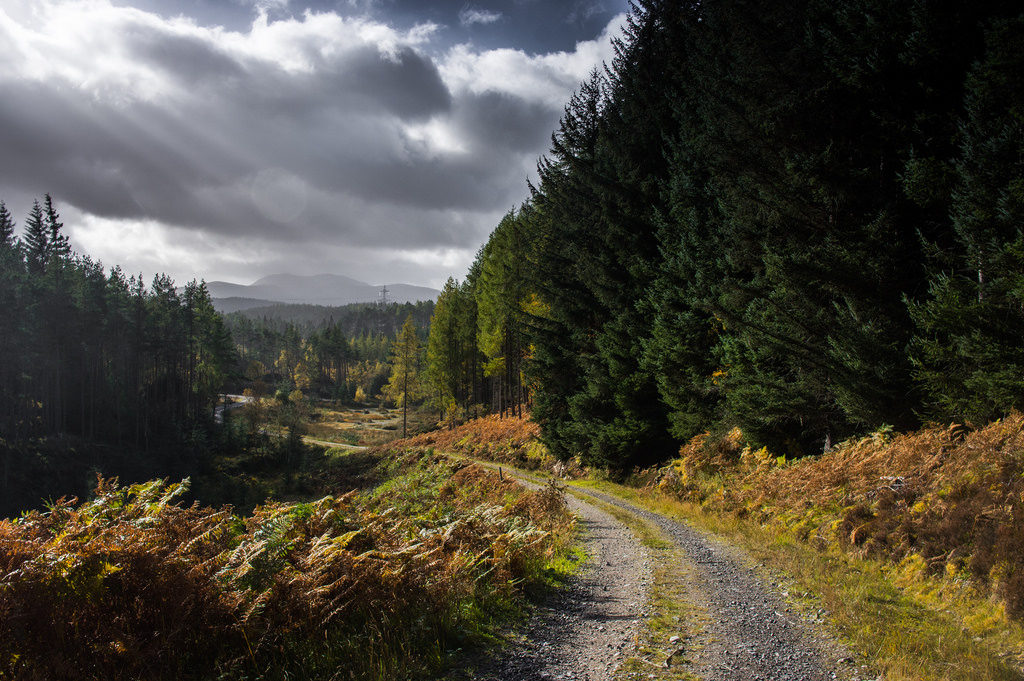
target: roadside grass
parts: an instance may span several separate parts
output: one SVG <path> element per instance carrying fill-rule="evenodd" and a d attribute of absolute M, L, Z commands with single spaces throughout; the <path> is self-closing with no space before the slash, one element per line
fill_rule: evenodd
<path fill-rule="evenodd" d="M 578 535 L 568 548 L 552 558 L 544 567 L 539 585 L 546 589 L 561 589 L 573 578 L 580 573 L 581 569 L 587 562 L 589 557 L 583 546 L 578 540 Z"/>
<path fill-rule="evenodd" d="M 964 595 L 957 599 L 939 598 L 924 583 L 901 580 L 900 570 L 871 560 L 858 559 L 834 549 L 821 552 L 779 530 L 727 515 L 706 512 L 698 504 L 678 500 L 658 490 L 639 489 L 606 481 L 582 480 L 571 484 L 612 494 L 635 505 L 680 520 L 686 521 L 742 547 L 774 573 L 780 573 L 793 580 L 792 599 L 795 606 L 806 611 L 823 610 L 824 622 L 852 644 L 889 681 L 974 681 L 981 679 L 1008 681 L 1024 678 L 1012 661 L 1024 640 L 1019 626 L 1001 621 L 994 638 L 989 640 L 961 625 L 967 621 L 989 621 L 998 614 L 991 602 Z M 796 588 L 804 593 L 797 598 Z"/>

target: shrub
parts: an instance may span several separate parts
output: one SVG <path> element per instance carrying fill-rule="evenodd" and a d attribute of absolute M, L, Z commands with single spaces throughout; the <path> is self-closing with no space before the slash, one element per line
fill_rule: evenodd
<path fill-rule="evenodd" d="M 551 456 L 539 439 L 540 429 L 527 412 L 523 417 L 491 415 L 475 419 L 452 429 L 443 428 L 409 438 L 401 442 L 409 446 L 428 447 L 529 470 L 545 469 L 560 477 L 581 477 L 584 473 L 576 461 L 561 462 Z"/>

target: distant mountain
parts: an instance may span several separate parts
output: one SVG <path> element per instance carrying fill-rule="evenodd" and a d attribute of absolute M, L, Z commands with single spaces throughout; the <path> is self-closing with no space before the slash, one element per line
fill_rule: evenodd
<path fill-rule="evenodd" d="M 219 281 L 213 281 L 206 284 L 211 296 L 225 312 L 269 305 L 276 302 L 336 306 L 364 302 L 375 302 L 379 299 L 382 286 L 373 285 L 340 275 L 323 274 L 306 276 L 287 274 L 275 274 L 260 279 L 250 285 L 244 285 Z M 432 288 L 395 283 L 386 285 L 388 301 L 399 303 L 435 300 L 440 291 Z"/>

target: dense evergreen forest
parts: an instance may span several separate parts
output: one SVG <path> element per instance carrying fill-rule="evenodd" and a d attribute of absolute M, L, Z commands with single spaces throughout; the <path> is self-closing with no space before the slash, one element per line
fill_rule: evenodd
<path fill-rule="evenodd" d="M 89 456 L 71 451 L 85 443 L 105 445 L 110 450 L 134 452 L 135 465 L 147 462 L 161 471 L 168 460 L 180 461 L 202 455 L 208 449 L 220 387 L 235 364 L 235 352 L 220 315 L 215 312 L 204 284 L 192 281 L 178 294 L 170 278 L 158 274 L 147 288 L 140 277 L 127 277 L 116 267 L 106 274 L 99 263 L 73 253 L 50 195 L 34 203 L 25 221 L 22 239 L 15 238 L 15 219 L 0 201 L 0 449 L 3 455 L 0 489 L 8 501 L 22 492 L 28 494 L 23 476 L 64 475 L 68 470 L 48 470 L 39 455 L 54 438 L 77 438 L 61 447 L 79 469 Z M 31 489 L 46 488 L 34 480 Z M 64 493 L 58 483 L 53 491 Z"/>
<path fill-rule="evenodd" d="M 0 429 L 11 442 L 53 434 L 72 434 L 114 444 L 128 443 L 142 449 L 179 444 L 182 434 L 211 421 L 220 387 L 235 358 L 231 340 L 202 283 L 190 282 L 179 296 L 170 278 L 158 274 L 148 288 L 139 276 L 126 277 L 117 267 L 105 274 L 101 264 L 73 253 L 49 194 L 42 204 L 35 202 L 25 222 L 23 239 L 15 239 L 15 222 L 4 204 L 0 202 L 0 292 L 0 338 L 3 360 L 0 384 Z"/>
<path fill-rule="evenodd" d="M 436 304 L 428 346 L 430 390 L 439 403 L 461 408 L 479 400 L 479 381 L 489 376 L 498 408 L 528 400 L 548 446 L 560 458 L 580 454 L 585 463 L 619 469 L 663 459 L 694 434 L 739 426 L 751 438 L 793 455 L 817 453 L 841 439 L 886 425 L 905 429 L 931 420 L 983 423 L 1024 404 L 1024 19 L 1018 3 L 992 0 L 917 3 L 717 0 L 700 4 L 641 0 L 636 3 L 612 63 L 583 83 L 569 102 L 527 202 L 501 220 L 462 283 L 449 281 Z"/>

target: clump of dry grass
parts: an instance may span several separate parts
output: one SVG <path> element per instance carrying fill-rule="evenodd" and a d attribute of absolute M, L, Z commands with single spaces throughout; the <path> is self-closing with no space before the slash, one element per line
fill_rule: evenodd
<path fill-rule="evenodd" d="M 585 473 L 576 462 L 560 462 L 550 455 L 539 439 L 540 433 L 539 426 L 531 420 L 528 412 L 521 417 L 492 415 L 471 420 L 452 429 L 439 429 L 403 440 L 401 444 L 419 447 L 428 447 L 528 470 L 547 470 L 561 477 L 581 477 Z"/>
<path fill-rule="evenodd" d="M 266 504 L 243 520 L 226 508 L 181 507 L 174 502 L 187 486 L 156 481 L 123 488 L 102 479 L 93 500 L 80 504 L 63 499 L 46 512 L 0 522 L 0 679 L 84 678 L 111 679 L 274 676 L 315 679 L 343 668 L 355 678 L 377 678 L 428 665 L 486 624 L 488 616 L 518 597 L 524 583 L 540 579 L 545 562 L 569 541 L 572 520 L 559 497 L 510 486 L 491 473 L 413 451 L 387 461 L 391 479 L 375 492 L 329 497 L 305 504 Z"/>
<path fill-rule="evenodd" d="M 974 432 L 958 425 L 928 428 L 912 433 L 895 435 L 884 430 L 867 437 L 845 443 L 820 456 L 791 461 L 773 457 L 768 451 L 744 448 L 738 430 L 720 439 L 699 436 L 682 448 L 680 458 L 648 480 L 681 499 L 698 502 L 707 509 L 750 517 L 773 525 L 821 548 L 835 545 L 857 556 L 914 565 L 921 575 L 943 575 L 969 581 L 975 589 L 998 600 L 1012 619 L 1024 619 L 1024 490 L 1024 416 L 1018 412 Z"/>

